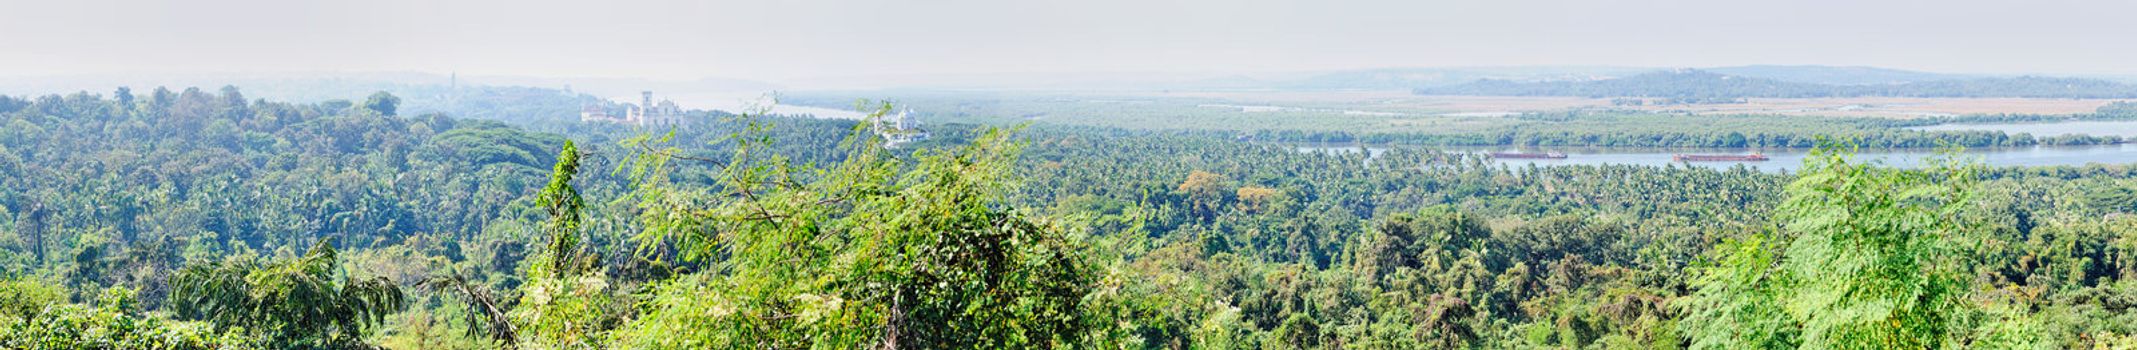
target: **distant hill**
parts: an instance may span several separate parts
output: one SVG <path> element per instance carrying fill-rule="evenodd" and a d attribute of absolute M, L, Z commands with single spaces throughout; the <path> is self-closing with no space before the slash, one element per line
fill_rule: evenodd
<path fill-rule="evenodd" d="M 1701 70 L 1682 69 L 1641 74 L 1621 78 L 1589 81 L 1523 82 L 1487 79 L 1459 85 L 1418 89 L 1416 93 L 1430 95 L 1556 96 L 1619 97 L 1719 98 L 1781 96 L 1806 96 L 1813 97 L 1829 95 L 1835 86 L 1786 82 L 1770 79 L 1742 77 L 1715 73 Z"/>
<path fill-rule="evenodd" d="M 1213 79 L 1185 86 L 1190 87 L 1255 88 L 1298 90 L 1397 90 L 1454 86 L 1484 80 L 1524 83 L 1559 83 L 1596 81 L 1632 77 L 1650 73 L 1672 71 L 1667 69 L 1644 67 L 1588 66 L 1534 66 L 1522 67 L 1392 68 L 1339 71 L 1253 79 L 1240 78 L 1227 80 Z M 1706 72 L 1739 77 L 1768 79 L 1776 82 L 1833 85 L 1884 85 L 1982 78 L 1976 75 L 1949 74 L 1869 67 L 1800 65 L 1750 65 L 1698 69 Z"/>
<path fill-rule="evenodd" d="M 1624 67 L 1590 67 L 1571 66 L 1567 67 L 1487 67 L 1465 68 L 1395 68 L 1328 72 L 1281 80 L 1272 84 L 1275 88 L 1313 90 L 1397 90 L 1455 85 L 1484 79 L 1523 82 L 1569 81 L 1589 81 L 1616 78 L 1654 70 L 1654 68 Z"/>
<path fill-rule="evenodd" d="M 1782 65 L 1751 65 L 1747 66 L 1717 67 L 1701 69 L 1706 71 L 1727 75 L 1769 79 L 1786 82 L 1834 85 L 1885 85 L 1980 78 L 1979 76 L 1937 73 L 1870 67 L 1850 66 Z"/>
<path fill-rule="evenodd" d="M 2029 76 L 1926 81 L 1872 85 L 1850 85 L 1795 82 L 1777 79 L 1734 75 L 1694 69 L 1677 69 L 1603 80 L 1531 82 L 1488 79 L 1457 85 L 1413 89 L 1414 93 L 1426 95 L 1623 97 L 1684 98 L 1688 99 L 1765 97 L 1770 98 L 1857 97 L 1873 96 L 1896 97 L 2020 97 L 2043 98 L 2137 98 L 2137 86 L 2098 79 L 2043 77 Z"/>

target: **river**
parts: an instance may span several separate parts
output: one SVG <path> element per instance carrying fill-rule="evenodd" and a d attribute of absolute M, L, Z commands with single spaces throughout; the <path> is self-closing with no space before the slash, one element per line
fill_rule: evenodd
<path fill-rule="evenodd" d="M 1797 170 L 1809 153 L 1809 149 L 1771 149 L 1767 150 L 1731 149 L 1584 148 L 1544 148 L 1524 151 L 1566 153 L 1566 159 L 1500 159 L 1495 162 L 1517 167 L 1530 165 L 1545 166 L 1623 164 L 1661 166 L 1673 164 L 1725 169 L 1741 165 L 1771 172 Z M 2137 163 L 2137 144 L 2094 146 L 2043 146 L 1966 149 L 1960 157 L 1978 159 L 1991 166 L 2038 166 L 2083 165 L 2090 163 L 2119 164 Z M 1923 165 L 1926 160 L 1941 156 L 1935 149 L 1860 149 L 1854 157 L 1862 161 L 1875 161 L 1898 167 L 1915 167 Z M 1746 154 L 1759 151 L 1771 160 L 1765 161 L 1729 162 L 1674 162 L 1674 154 Z M 1467 148 L 1449 147 L 1457 151 L 1486 152 L 1511 151 L 1519 149 L 1503 147 Z"/>
<path fill-rule="evenodd" d="M 655 96 L 656 98 L 671 99 L 684 108 L 691 109 L 719 110 L 734 113 L 765 110 L 761 106 L 775 101 L 767 96 L 759 94 L 723 93 L 677 93 L 679 94 Z M 767 113 L 775 115 L 802 116 L 830 119 L 845 119 L 858 120 L 864 118 L 868 115 L 851 108 L 829 108 L 783 104 L 772 104 Z M 614 98 L 611 100 L 628 103 L 637 103 L 638 95 Z"/>
<path fill-rule="evenodd" d="M 1494 162 L 1512 167 L 1621 164 L 1655 166 L 1673 165 L 1726 169 L 1740 165 L 1768 172 L 1795 171 L 1808 155 L 1809 149 L 1770 149 L 1766 150 L 1701 148 L 1629 148 L 1545 147 L 1541 148 L 1450 146 L 1432 148 L 1457 152 L 1483 153 L 1500 152 L 1562 153 L 1568 156 L 1563 159 L 1495 159 Z M 1966 149 L 1960 156 L 1980 160 L 1991 166 L 2039 166 L 2084 165 L 2089 163 L 2118 164 L 2137 164 L 2137 144 L 2091 146 L 2046 146 Z M 1862 161 L 1876 161 L 1899 167 L 1916 167 L 1940 155 L 1935 149 L 1861 149 L 1854 157 Z M 1746 154 L 1757 151 L 1768 157 L 1769 161 L 1720 162 L 1675 162 L 1672 157 L 1677 154 Z M 1354 153 L 1362 148 L 1356 145 L 1332 144 L 1305 144 L 1296 146 L 1303 152 L 1323 152 Z M 1384 146 L 1361 147 L 1375 157 L 1389 149 Z"/>
<path fill-rule="evenodd" d="M 1656 166 L 1674 165 L 1726 169 L 1741 165 L 1768 172 L 1795 171 L 1808 155 L 1809 149 L 1649 148 L 1597 147 L 1565 147 L 1452 146 L 1434 148 L 1458 152 L 1486 153 L 1495 152 L 1564 153 L 1569 157 L 1562 159 L 1494 159 L 1498 163 L 1513 167 L 1622 164 Z M 1990 166 L 2076 166 L 2094 163 L 2107 164 L 2137 164 L 2137 143 L 2120 145 L 2007 147 L 1966 149 L 1961 156 L 1980 160 Z M 2010 133 L 2031 133 L 2037 136 L 2083 135 L 2137 137 L 2137 121 L 2085 121 L 2079 122 L 1986 124 L 1952 124 L 1915 128 L 1919 130 L 1989 130 Z M 1898 167 L 1917 167 L 1940 155 L 1935 149 L 1861 149 L 1856 154 L 1856 160 L 1875 161 Z M 1677 154 L 1747 154 L 1760 151 L 1769 161 L 1725 162 L 1675 162 L 1672 157 Z M 1362 147 L 1352 144 L 1299 144 L 1297 149 L 1303 152 L 1355 152 Z M 1377 156 L 1388 148 L 1383 146 L 1363 147 L 1372 156 Z"/>

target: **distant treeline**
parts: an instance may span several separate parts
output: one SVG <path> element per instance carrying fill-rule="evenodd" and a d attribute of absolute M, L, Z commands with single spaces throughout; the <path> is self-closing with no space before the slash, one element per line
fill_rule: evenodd
<path fill-rule="evenodd" d="M 1714 148 L 1808 148 L 1816 146 L 1822 140 L 1851 140 L 1860 146 L 1870 148 L 1931 148 L 1952 145 L 1971 147 L 2007 147 L 2045 145 L 2100 145 L 2127 142 L 2125 138 L 2113 136 L 2036 136 L 2028 134 L 2008 134 L 1991 131 L 1948 131 L 1934 132 L 1901 130 L 1832 135 L 1785 132 L 1781 133 L 1724 131 L 1707 132 L 1663 131 L 1622 134 L 1588 133 L 1573 131 L 1531 131 L 1508 129 L 1477 134 L 1372 133 L 1364 134 L 1329 131 L 1264 131 L 1243 135 L 1242 139 L 1262 141 L 1468 146 L 1553 146 L 1576 147 L 1691 147 Z"/>
<path fill-rule="evenodd" d="M 1414 93 L 1424 95 L 1523 96 L 1630 97 L 1689 99 L 1862 97 L 2013 97 L 2036 98 L 2137 98 L 2137 86 L 2094 79 L 2026 76 L 2018 77 L 1947 80 L 1868 85 L 1835 85 L 1793 82 L 1731 75 L 1689 69 L 1657 72 L 1606 80 L 1525 82 L 1487 79 L 1459 85 L 1413 89 Z"/>
<path fill-rule="evenodd" d="M 1701 115 L 1696 118 L 1669 114 L 1632 114 L 1578 111 L 1525 114 L 1513 117 L 1527 123 L 1479 132 L 1455 133 L 1313 131 L 1305 130 L 1268 130 L 1236 134 L 1238 139 L 1262 141 L 1474 146 L 1701 147 L 1752 148 L 1812 148 L 1823 139 L 1846 139 L 1869 148 L 1928 148 L 1952 145 L 1971 147 L 2002 147 L 2048 145 L 2091 145 L 2114 144 L 2133 141 L 2119 136 L 2062 135 L 2048 136 L 1992 131 L 1920 131 L 1907 128 L 1944 124 L 1991 123 L 2040 123 L 2091 120 L 2137 120 L 2137 103 L 2119 102 L 2101 107 L 2096 113 L 2075 115 L 1991 114 L 1908 119 L 1803 117 L 1768 115 Z"/>

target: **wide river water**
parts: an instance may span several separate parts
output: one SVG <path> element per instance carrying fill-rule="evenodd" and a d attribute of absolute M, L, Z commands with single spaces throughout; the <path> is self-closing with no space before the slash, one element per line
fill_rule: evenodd
<path fill-rule="evenodd" d="M 1554 152 L 1567 154 L 1565 159 L 1498 159 L 1494 161 L 1511 167 L 1622 164 L 1656 166 L 1675 165 L 1726 169 L 1741 165 L 1768 172 L 1793 171 L 1800 167 L 1809 150 L 1803 149 L 1647 148 L 1553 147 L 1478 147 L 1450 146 L 1433 148 L 1462 152 Z M 2047 166 L 2099 164 L 2137 164 L 2137 144 L 2088 146 L 2050 146 L 1979 148 L 1969 148 L 1960 156 L 1980 160 L 1991 166 Z M 2101 136 L 2137 137 L 2137 121 L 2114 121 L 2110 122 L 2073 122 L 2026 124 L 1986 124 L 1942 125 L 1917 129 L 1928 130 L 1991 130 L 2009 133 L 2031 133 L 2038 136 L 2078 134 Z M 1861 149 L 1854 155 L 1858 160 L 1879 162 L 1898 167 L 1917 167 L 1940 154 L 1934 149 Z M 1759 151 L 1771 159 L 1766 161 L 1728 162 L 1674 162 L 1674 154 L 1746 154 Z M 1302 152 L 1358 152 L 1361 146 L 1341 144 L 1310 144 L 1297 146 Z M 1387 148 L 1379 146 L 1370 146 L 1363 149 L 1376 155 Z"/>
<path fill-rule="evenodd" d="M 1551 149 L 1569 156 L 1564 159 L 1501 159 L 1495 161 L 1512 166 L 1528 166 L 1623 164 L 1658 166 L 1673 164 L 1717 168 L 1729 168 L 1741 165 L 1767 171 L 1795 171 L 1809 154 L 1809 149 L 1780 149 L 1759 151 L 1770 159 L 1766 161 L 1724 162 L 1674 162 L 1673 156 L 1680 153 L 1699 154 L 1747 154 L 1755 151 L 1746 149 L 1579 149 Z M 2120 164 L 2137 163 L 2137 144 L 2096 146 L 2046 146 L 1966 149 L 1960 157 L 1978 159 L 1991 166 L 2036 166 L 2081 165 L 2089 163 Z M 1940 155 L 1935 149 L 1861 149 L 1855 155 L 1857 160 L 1881 162 L 1888 165 L 1903 167 L 1916 167 Z M 1502 151 L 1506 149 L 1476 149 L 1471 151 Z"/>
<path fill-rule="evenodd" d="M 1460 152 L 1554 152 L 1566 154 L 1565 159 L 1497 159 L 1493 161 L 1510 167 L 1620 164 L 1655 166 L 1675 165 L 1726 169 L 1740 165 L 1768 172 L 1793 171 L 1801 166 L 1803 160 L 1809 153 L 1809 149 L 1771 149 L 1765 150 L 1702 148 L 1581 148 L 1550 147 L 1540 148 L 1447 146 L 1430 148 Z M 2137 144 L 2092 146 L 2048 146 L 1968 149 L 1960 156 L 1980 160 L 1991 166 L 2037 166 L 2082 165 L 2090 163 L 2115 164 L 2137 163 Z M 1888 165 L 1903 167 L 1915 167 L 1940 154 L 1935 149 L 1861 149 L 1855 155 L 1856 160 L 1881 162 Z M 1672 159 L 1675 154 L 1748 154 L 1755 151 L 1767 156 L 1768 161 L 1677 162 Z M 1332 144 L 1298 145 L 1302 152 L 1358 152 L 1361 146 Z M 1379 146 L 1363 147 L 1377 156 L 1388 148 Z"/>

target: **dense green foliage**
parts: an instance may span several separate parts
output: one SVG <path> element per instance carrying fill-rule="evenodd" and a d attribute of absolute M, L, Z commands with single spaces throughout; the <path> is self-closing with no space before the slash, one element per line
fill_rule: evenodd
<path fill-rule="evenodd" d="M 0 294 L 10 297 L 7 314 L 0 315 L 0 347 L 15 349 L 243 349 L 266 348 L 248 335 L 237 331 L 218 331 L 203 323 L 168 320 L 160 317 L 143 315 L 129 289 L 115 288 L 105 291 L 92 306 L 65 304 L 58 300 L 56 291 L 47 295 L 51 298 L 24 305 L 23 294 L 57 287 L 38 285 L 34 282 L 10 281 L 0 285 Z M 38 308 L 34 310 L 17 309 L 25 306 Z"/>
<path fill-rule="evenodd" d="M 324 241 L 296 260 L 264 263 L 243 259 L 186 266 L 171 277 L 171 310 L 180 317 L 210 321 L 218 326 L 256 333 L 274 348 L 311 348 L 352 347 L 360 344 L 366 331 L 379 325 L 389 315 L 405 308 L 403 293 L 393 281 L 383 278 L 358 279 L 346 276 L 329 241 Z"/>
<path fill-rule="evenodd" d="M 1163 348 L 1167 349 L 2115 347 L 2137 341 L 2137 174 L 2132 166 L 1895 169 L 1822 153 L 1797 174 L 1681 167 L 1606 166 L 1504 167 L 1473 154 L 1403 146 L 1376 152 L 1301 152 L 1287 145 L 1242 141 L 1237 132 L 1182 132 L 1043 125 L 1009 130 L 953 124 L 930 124 L 934 138 L 888 150 L 856 121 L 714 115 L 668 131 L 593 124 L 545 135 L 506 125 L 344 104 L 249 103 L 234 90 L 173 92 L 146 97 L 74 95 L 0 101 L 0 275 L 0 347 L 246 348 L 250 347 L 535 348 Z M 1522 121 L 1632 140 L 1649 136 L 1611 125 L 1671 123 L 1661 116 L 1533 115 Z M 1702 122 L 1788 131 L 1789 141 L 1879 125 L 1844 120 L 1810 126 L 1721 117 Z M 1774 142 L 1748 132 L 1742 142 Z"/>
<path fill-rule="evenodd" d="M 1844 154 L 1824 154 L 1814 160 L 1788 189 L 1789 199 L 1777 210 L 1791 240 L 1778 257 L 1761 234 L 1730 243 L 1700 282 L 1698 295 L 1685 301 L 1697 316 L 1686 318 L 1697 348 L 1733 348 L 1751 344 L 1766 347 L 1797 345 L 1808 348 L 1943 348 L 1946 344 L 1971 342 L 1965 322 L 1972 307 L 1963 300 L 1971 292 L 1966 277 L 1972 266 L 1961 254 L 1960 242 L 1978 241 L 1967 214 L 1975 177 L 1969 168 L 1947 168 L 1942 172 L 1902 171 L 1849 163 Z"/>
<path fill-rule="evenodd" d="M 848 140 L 845 161 L 826 169 L 787 164 L 781 156 L 763 154 L 753 141 L 740 146 L 721 174 L 716 193 L 677 192 L 664 183 L 667 170 L 656 164 L 640 164 L 640 203 L 649 226 L 640 243 L 672 246 L 684 260 L 706 262 L 706 272 L 666 284 L 654 296 L 652 312 L 620 329 L 616 345 L 637 348 L 860 348 L 1015 348 L 1058 347 L 1087 341 L 1080 336 L 1091 325 L 1082 307 L 1094 273 L 1075 242 L 1060 231 L 998 206 L 997 192 L 1018 151 L 999 130 L 977 138 L 971 146 L 916 154 L 910 167 L 889 156 L 873 138 Z M 659 163 L 665 151 L 643 154 L 645 161 Z M 704 201 L 708 195 L 733 201 Z"/>

